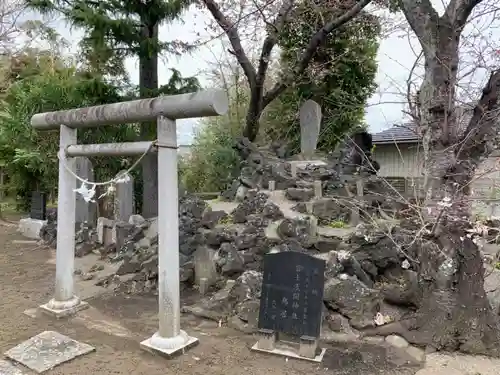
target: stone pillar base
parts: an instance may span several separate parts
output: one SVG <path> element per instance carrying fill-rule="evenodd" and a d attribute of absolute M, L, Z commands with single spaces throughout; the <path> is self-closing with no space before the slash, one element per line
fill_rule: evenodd
<path fill-rule="evenodd" d="M 51 300 L 46 304 L 39 306 L 39 310 L 44 313 L 57 319 L 66 317 L 71 316 L 82 310 L 87 309 L 89 306 L 87 302 L 81 300 L 75 296 L 71 300 L 65 301 L 57 301 L 54 299 Z"/>
<path fill-rule="evenodd" d="M 158 332 L 151 337 L 141 342 L 140 347 L 144 350 L 153 354 L 157 354 L 169 359 L 177 355 L 184 354 L 185 351 L 197 345 L 199 341 L 197 338 L 187 335 L 187 333 L 181 330 L 180 334 L 178 336 L 170 338 L 166 338 L 159 336 Z"/>

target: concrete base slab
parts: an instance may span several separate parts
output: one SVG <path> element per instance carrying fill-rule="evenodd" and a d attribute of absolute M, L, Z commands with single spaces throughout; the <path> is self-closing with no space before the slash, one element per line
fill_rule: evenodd
<path fill-rule="evenodd" d="M 252 350 L 264 353 L 275 355 L 284 356 L 288 358 L 292 358 L 302 360 L 319 363 L 322 362 L 324 355 L 326 351 L 326 348 L 321 349 L 321 352 L 314 358 L 310 358 L 301 356 L 295 351 L 291 349 L 285 348 L 275 348 L 274 350 L 270 350 L 262 349 L 258 347 L 258 342 L 250 349 Z"/>
<path fill-rule="evenodd" d="M 145 340 L 140 343 L 140 347 L 144 350 L 150 352 L 150 353 L 159 355 L 168 359 L 170 359 L 178 355 L 184 354 L 186 350 L 187 350 L 197 345 L 199 342 L 197 338 L 186 335 L 184 341 L 176 345 L 168 346 L 164 346 L 158 343 L 158 338 L 156 334 L 151 337 Z"/>
<path fill-rule="evenodd" d="M 46 304 L 39 306 L 39 310 L 45 314 L 54 317 L 58 319 L 67 317 L 75 314 L 80 311 L 88 308 L 89 307 L 88 303 L 84 301 L 80 301 L 77 305 L 63 309 L 56 309 L 52 308 L 50 302 Z"/>
<path fill-rule="evenodd" d="M 24 372 L 18 367 L 17 367 L 10 362 L 4 360 L 0 360 L 0 375 L 26 375 L 26 372 Z"/>
<path fill-rule="evenodd" d="M 40 239 L 39 233 L 44 224 L 46 224 L 46 221 L 28 218 L 24 218 L 19 221 L 18 230 L 23 236 L 32 239 L 36 239 L 34 240 Z"/>
<path fill-rule="evenodd" d="M 96 349 L 87 344 L 79 342 L 57 332 L 51 331 L 46 331 L 37 335 L 9 350 L 4 354 L 9 358 L 25 366 L 38 373 L 42 373 L 74 358 L 93 352 Z"/>

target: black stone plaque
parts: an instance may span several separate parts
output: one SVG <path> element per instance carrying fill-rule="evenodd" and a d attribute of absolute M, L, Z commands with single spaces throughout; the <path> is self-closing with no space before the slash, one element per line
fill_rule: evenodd
<path fill-rule="evenodd" d="M 290 251 L 272 254 L 267 254 L 264 258 L 264 268 L 263 283 L 260 304 L 259 320 L 258 325 L 259 329 L 266 329 L 298 336 L 304 336 L 319 337 L 322 318 L 325 262 L 312 256 L 303 253 Z"/>
<path fill-rule="evenodd" d="M 37 191 L 33 191 L 31 198 L 31 203 L 30 218 L 38 220 L 46 220 L 47 202 L 47 197 L 46 193 L 41 192 Z"/>

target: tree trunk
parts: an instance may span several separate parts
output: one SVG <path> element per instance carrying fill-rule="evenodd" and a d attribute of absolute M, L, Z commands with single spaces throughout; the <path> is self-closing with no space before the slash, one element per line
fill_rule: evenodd
<path fill-rule="evenodd" d="M 469 353 L 495 355 L 500 354 L 498 318 L 493 313 L 484 289 L 484 267 L 479 249 L 466 234 L 470 226 L 469 185 L 475 173 L 475 166 L 461 159 L 460 126 L 455 119 L 455 90 L 458 62 L 458 37 L 452 26 L 441 20 L 434 44 L 423 47 L 426 59 L 425 76 L 420 92 L 420 108 L 426 176 L 426 198 L 422 213 L 433 223 L 431 239 L 421 247 L 419 276 L 423 302 L 418 312 L 417 329 L 420 341 L 441 350 L 458 350 Z"/>
<path fill-rule="evenodd" d="M 428 242 L 424 241 L 420 248 L 419 259 L 420 263 L 419 280 L 422 302 L 417 314 L 416 343 L 428 345 L 438 350 L 459 351 L 473 354 L 500 355 L 500 330 L 498 324 L 498 317 L 494 313 L 490 305 L 484 289 L 484 271 L 483 260 L 479 250 L 472 240 L 466 236 L 466 221 L 448 221 L 447 217 L 440 220 L 446 221 L 446 225 L 442 225 L 434 234 Z M 451 212 L 453 216 L 459 212 Z M 467 197 L 458 197 L 459 200 Z"/>
<path fill-rule="evenodd" d="M 148 45 L 153 45 L 156 47 L 145 47 L 139 57 L 139 76 L 140 94 L 141 98 L 145 98 L 150 97 L 156 93 L 158 88 L 158 54 L 156 46 L 158 45 L 158 24 L 150 25 L 145 24 L 143 28 L 142 33 Z M 143 184 L 142 195 L 142 215 L 147 219 L 158 215 L 158 162 L 156 154 L 149 154 L 143 159 L 142 166 L 142 180 Z M 141 140 L 152 140 L 156 139 L 156 121 L 154 122 L 141 124 L 141 128 L 140 132 Z"/>

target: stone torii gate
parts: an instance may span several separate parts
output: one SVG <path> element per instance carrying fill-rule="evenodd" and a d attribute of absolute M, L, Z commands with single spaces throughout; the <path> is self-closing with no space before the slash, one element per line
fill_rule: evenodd
<path fill-rule="evenodd" d="M 79 299 L 74 293 L 75 213 L 75 197 L 76 179 L 67 169 L 75 172 L 74 156 L 101 156 L 140 155 L 149 151 L 158 151 L 158 225 L 159 229 L 158 242 L 158 275 L 159 329 L 152 337 L 142 342 L 141 347 L 147 350 L 170 356 L 197 343 L 197 339 L 189 336 L 180 329 L 179 249 L 178 214 L 178 189 L 176 119 L 181 119 L 224 115 L 228 109 L 228 99 L 223 91 L 209 90 L 195 93 L 161 97 L 62 111 L 37 114 L 32 117 L 31 122 L 32 127 L 38 130 L 60 130 L 58 193 L 56 266 L 55 295 L 50 301 L 39 308 L 43 311 L 57 317 L 69 316 L 87 307 L 87 303 Z M 139 142 L 81 145 L 77 145 L 77 129 L 96 127 L 107 125 L 142 122 L 157 120 L 157 142 L 153 148 L 151 142 Z"/>

